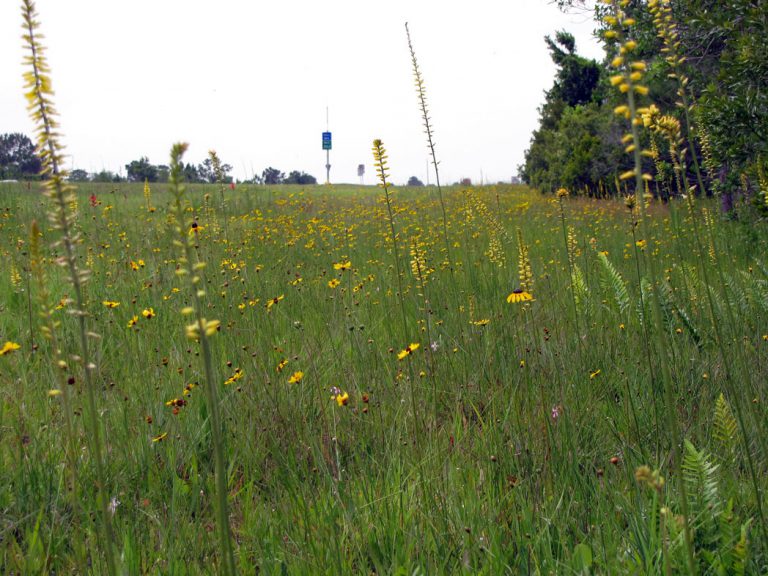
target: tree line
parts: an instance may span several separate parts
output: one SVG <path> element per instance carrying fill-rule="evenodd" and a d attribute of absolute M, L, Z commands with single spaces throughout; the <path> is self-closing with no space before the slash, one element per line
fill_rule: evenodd
<path fill-rule="evenodd" d="M 684 151 L 689 161 L 682 167 L 696 184 L 695 193 L 723 193 L 726 205 L 734 194 L 750 195 L 768 186 L 768 46 L 764 38 L 768 23 L 768 0 L 736 0 L 725 2 L 710 0 L 630 0 L 624 10 L 636 20 L 630 32 L 637 43 L 636 52 L 647 65 L 646 81 L 655 107 L 654 118 L 646 118 L 645 146 L 654 155 L 647 160 L 655 178 L 649 191 L 662 197 L 689 192 L 677 186 L 676 156 Z M 579 56 L 573 36 L 564 30 L 544 39 L 557 69 L 555 80 L 539 110 L 539 125 L 534 133 L 519 173 L 525 182 L 546 193 L 564 187 L 574 193 L 602 195 L 623 193 L 618 175 L 631 168 L 621 140 L 626 130 L 625 120 L 614 113 L 623 101 L 618 91 L 610 89 L 611 61 L 618 55 L 608 52 L 601 62 Z M 604 22 L 607 6 L 599 2 L 593 7 L 580 0 L 557 0 L 562 9 L 593 9 L 598 22 Z M 664 138 L 665 130 L 676 133 L 675 138 Z"/>
<path fill-rule="evenodd" d="M 0 180 L 26 180 L 39 179 L 41 175 L 42 165 L 33 142 L 28 136 L 18 133 L 0 134 Z M 148 157 L 142 157 L 125 165 L 125 176 L 107 170 L 91 173 L 85 170 L 76 168 L 69 171 L 69 180 L 73 182 L 142 182 L 163 183 L 169 180 L 169 166 L 161 164 L 157 165 L 151 163 Z M 245 182 L 256 184 L 292 184 L 309 185 L 318 183 L 314 177 L 302 171 L 291 171 L 288 175 L 273 167 L 269 167 Z M 184 163 L 182 169 L 186 181 L 192 183 L 215 183 L 217 179 L 210 157 L 198 164 Z M 233 182 L 231 165 L 222 162 L 221 168 L 224 184 Z"/>

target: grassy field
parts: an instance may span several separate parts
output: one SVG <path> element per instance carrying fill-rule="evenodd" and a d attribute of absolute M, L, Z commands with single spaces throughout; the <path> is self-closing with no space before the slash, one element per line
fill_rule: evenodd
<path fill-rule="evenodd" d="M 761 510 L 765 471 L 768 275 L 763 225 L 722 220 L 714 202 L 648 206 L 651 237 L 643 237 L 634 214 L 622 201 L 543 197 L 523 187 L 500 186 L 446 191 L 446 230 L 435 189 L 392 189 L 392 223 L 380 188 L 365 187 L 189 187 L 182 226 L 195 258 L 207 264 L 195 289 L 179 269 L 171 195 L 164 185 L 88 185 L 82 186 L 77 195 L 78 263 L 91 274 L 83 289 L 94 379 L 95 415 L 89 410 L 70 276 L 53 262 L 63 249 L 46 220 L 51 201 L 22 185 L 0 185 L 0 347 L 0 530 L 0 573 L 107 573 L 105 546 L 111 546 L 124 573 L 198 574 L 220 571 L 223 559 L 216 533 L 213 433 L 205 386 L 215 387 L 221 417 L 228 514 L 238 572 L 273 574 L 656 574 L 688 571 L 683 513 L 690 527 L 690 549 L 701 574 L 765 573 L 768 560 Z M 203 286 L 202 309 L 209 322 L 213 381 L 207 382 L 203 351 L 185 312 Z M 112 541 L 102 539 L 92 414 L 100 430 Z M 656 288 L 648 278 L 651 259 L 662 275 Z M 653 322 L 654 298 L 660 303 L 661 323 Z M 34 219 L 41 230 L 37 239 L 29 232 Z"/>

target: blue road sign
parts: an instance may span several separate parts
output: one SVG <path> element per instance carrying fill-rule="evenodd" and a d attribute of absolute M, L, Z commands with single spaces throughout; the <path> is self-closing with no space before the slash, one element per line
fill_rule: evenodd
<path fill-rule="evenodd" d="M 323 132 L 322 135 L 322 149 L 325 150 L 330 150 L 332 149 L 332 145 L 331 132 Z"/>

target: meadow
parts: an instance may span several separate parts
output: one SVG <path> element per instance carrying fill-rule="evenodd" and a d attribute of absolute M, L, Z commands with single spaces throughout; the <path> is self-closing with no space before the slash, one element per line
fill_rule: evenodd
<path fill-rule="evenodd" d="M 521 185 L 443 189 L 444 203 L 433 188 L 334 186 L 189 186 L 181 197 L 167 184 L 86 184 L 65 207 L 76 217 L 78 266 L 90 276 L 82 286 L 84 316 L 78 313 L 68 269 L 54 265 L 64 250 L 47 218 L 51 202 L 32 184 L 0 184 L 0 573 L 190 574 L 226 572 L 226 551 L 217 539 L 216 438 L 220 436 L 227 516 L 236 571 L 245 574 L 633 574 L 690 573 L 691 560 L 701 574 L 765 574 L 768 564 L 762 496 L 766 487 L 765 417 L 768 298 L 767 235 L 762 223 L 722 217 L 714 200 L 648 201 L 643 229 L 633 201 L 542 195 Z M 86 319 L 91 368 L 83 369 L 78 321 Z M 214 425 L 207 387 L 214 390 L 220 430 Z M 94 402 L 90 406 L 84 373 L 90 373 Z M 111 523 L 106 537 L 101 509 Z M 197 325 L 196 305 L 207 320 Z"/>

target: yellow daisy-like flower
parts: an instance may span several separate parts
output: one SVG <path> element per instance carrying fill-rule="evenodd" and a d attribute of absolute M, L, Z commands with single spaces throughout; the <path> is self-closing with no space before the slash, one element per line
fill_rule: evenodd
<path fill-rule="evenodd" d="M 412 343 L 404 349 L 398 353 L 398 360 L 402 360 L 408 356 L 412 354 L 420 347 L 420 343 Z"/>
<path fill-rule="evenodd" d="M 7 340 L 0 350 L 0 356 L 4 356 L 4 355 L 12 353 L 21 348 L 22 347 L 18 344 Z"/>
<path fill-rule="evenodd" d="M 469 323 L 475 326 L 485 326 L 489 324 L 490 320 L 491 319 L 485 318 L 487 319 L 483 319 L 472 321 Z"/>
<path fill-rule="evenodd" d="M 288 382 L 291 384 L 295 384 L 301 382 L 305 374 L 301 371 L 297 371 L 289 378 Z"/>
<path fill-rule="evenodd" d="M 150 307 L 151 308 L 145 309 L 142 312 L 142 316 L 146 319 L 150 319 L 156 316 L 154 309 Z"/>
<path fill-rule="evenodd" d="M 349 400 L 349 396 L 347 392 L 343 392 L 343 393 L 338 394 L 334 397 L 339 407 L 342 407 L 348 404 Z"/>
<path fill-rule="evenodd" d="M 333 265 L 334 270 L 339 270 L 343 271 L 350 270 L 352 266 L 351 261 L 346 261 L 338 262 Z"/>
<path fill-rule="evenodd" d="M 167 432 L 164 432 L 159 435 L 152 438 L 152 442 L 154 443 L 161 442 L 166 438 L 168 434 Z"/>
<path fill-rule="evenodd" d="M 116 307 L 120 306 L 120 302 L 114 301 L 105 300 L 101 303 L 106 307 L 112 309 L 116 308 Z"/>
<path fill-rule="evenodd" d="M 333 289 L 340 285 L 341 282 L 338 279 L 334 278 L 328 282 L 328 287 Z"/>
<path fill-rule="evenodd" d="M 533 296 L 528 292 L 521 289 L 515 289 L 507 298 L 507 303 L 516 303 L 532 301 L 534 300 Z"/>
<path fill-rule="evenodd" d="M 277 304 L 280 301 L 284 299 L 284 295 L 281 295 L 276 297 L 269 300 L 265 306 L 268 311 L 272 306 L 273 306 Z"/>
<path fill-rule="evenodd" d="M 244 375 L 244 373 L 240 368 L 236 368 L 232 376 L 230 376 L 226 381 L 225 379 L 224 385 L 230 385 L 241 379 Z"/>
<path fill-rule="evenodd" d="M 140 318 L 136 315 L 134 315 L 129 321 L 127 324 L 128 329 L 129 328 L 132 328 L 138 323 L 139 319 Z"/>
<path fill-rule="evenodd" d="M 278 373 L 282 371 L 288 363 L 289 361 L 286 359 L 282 359 L 278 364 L 276 368 L 276 370 Z"/>

